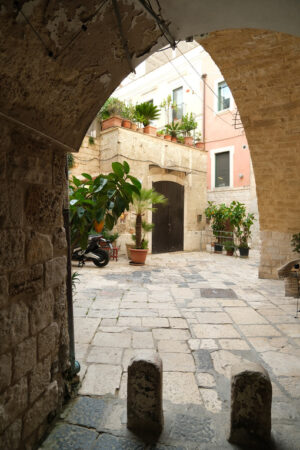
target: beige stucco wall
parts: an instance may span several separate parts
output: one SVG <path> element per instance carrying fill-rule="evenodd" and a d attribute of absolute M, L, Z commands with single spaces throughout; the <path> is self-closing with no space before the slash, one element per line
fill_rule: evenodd
<path fill-rule="evenodd" d="M 117 161 L 122 162 L 126 160 L 130 166 L 130 173 L 139 179 L 145 188 L 151 188 L 153 182 L 162 181 L 171 181 L 184 185 L 184 250 L 200 250 L 201 230 L 205 227 L 204 212 L 206 205 L 206 167 L 207 155 L 205 151 L 179 144 L 170 142 L 163 139 L 123 128 L 116 127 L 103 131 L 97 138 L 93 147 L 88 142 L 88 138 L 85 139 L 79 153 L 75 155 L 75 166 L 70 173 L 78 175 L 83 172 L 87 172 L 93 175 L 110 172 L 112 162 Z M 130 213 L 126 216 L 125 223 L 119 223 L 115 229 L 121 234 L 117 242 L 121 247 L 121 253 L 125 252 L 125 243 L 132 243 L 130 232 L 134 229 L 135 218 L 134 214 Z M 96 168 L 95 159 L 97 152 L 99 152 L 99 171 L 95 173 Z M 151 236 L 149 232 L 149 249 L 152 245 Z M 146 220 L 151 221 L 151 212 L 149 212 Z M 81 162 L 84 161 L 84 170 Z M 202 221 L 197 217 L 201 215 Z"/>

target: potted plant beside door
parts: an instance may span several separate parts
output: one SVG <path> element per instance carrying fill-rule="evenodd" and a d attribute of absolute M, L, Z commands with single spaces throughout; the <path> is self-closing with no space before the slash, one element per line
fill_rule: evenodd
<path fill-rule="evenodd" d="M 168 200 L 161 194 L 160 194 L 152 188 L 148 190 L 141 188 L 139 193 L 133 193 L 133 198 L 132 209 L 136 215 L 135 228 L 135 247 L 130 249 L 131 261 L 136 264 L 144 264 L 145 262 L 148 250 L 148 242 L 145 238 L 145 232 L 142 236 L 143 222 L 146 223 L 146 221 L 142 219 L 148 210 L 153 212 L 157 209 L 152 205 L 159 204 L 165 204 Z M 148 231 L 150 228 L 150 224 L 147 224 L 148 228 L 145 229 L 145 224 L 144 227 L 144 231 Z M 151 230 L 153 227 L 151 223 Z"/>

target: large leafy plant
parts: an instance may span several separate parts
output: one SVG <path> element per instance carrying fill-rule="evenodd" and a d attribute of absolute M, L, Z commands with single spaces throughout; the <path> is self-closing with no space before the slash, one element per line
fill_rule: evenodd
<path fill-rule="evenodd" d="M 94 178 L 90 174 L 84 173 L 81 175 L 85 178 L 81 180 L 73 176 L 69 186 L 70 208 L 70 219 L 71 241 L 72 247 L 79 245 L 83 248 L 86 248 L 89 234 L 94 231 L 95 224 L 104 221 L 107 230 L 111 230 L 124 210 L 128 209 L 133 200 L 133 195 L 139 195 L 141 188 L 141 184 L 136 178 L 130 175 L 130 168 L 127 162 L 122 163 L 116 162 L 112 163 L 112 172 L 107 175 L 101 174 Z"/>
<path fill-rule="evenodd" d="M 144 102 L 136 105 L 136 118 L 137 116 L 139 122 L 143 123 L 144 127 L 150 124 L 150 122 L 159 118 L 160 114 L 160 109 L 151 102 Z"/>

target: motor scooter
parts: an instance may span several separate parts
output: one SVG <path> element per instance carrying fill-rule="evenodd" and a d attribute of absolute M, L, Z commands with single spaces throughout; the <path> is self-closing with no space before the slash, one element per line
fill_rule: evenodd
<path fill-rule="evenodd" d="M 102 246 L 109 247 L 111 251 L 112 247 L 110 241 L 98 236 L 90 236 L 88 242 L 87 248 L 84 250 L 78 247 L 73 250 L 72 256 L 72 260 L 78 261 L 78 266 L 81 267 L 85 264 L 86 261 L 92 261 L 95 265 L 99 267 L 103 267 L 107 265 L 109 261 L 110 257 L 110 253 L 100 247 Z"/>

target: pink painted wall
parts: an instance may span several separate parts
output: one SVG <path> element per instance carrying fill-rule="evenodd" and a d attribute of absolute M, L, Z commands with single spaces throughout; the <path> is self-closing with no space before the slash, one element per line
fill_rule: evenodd
<path fill-rule="evenodd" d="M 205 115 L 205 139 L 206 145 L 205 147 L 208 152 L 207 171 L 207 188 L 212 189 L 211 170 L 211 158 L 210 154 L 212 150 L 216 150 L 225 147 L 234 146 L 233 169 L 233 187 L 243 187 L 250 186 L 250 154 L 246 137 L 243 128 L 239 129 L 235 129 L 234 124 L 234 118 L 236 110 L 236 106 L 232 98 L 230 110 L 217 113 L 217 83 L 223 80 L 222 75 L 216 67 L 211 59 L 208 57 L 203 60 L 203 72 L 207 73 L 206 82 L 208 86 L 205 87 L 206 104 Z M 239 174 L 243 174 L 243 178 L 239 178 Z"/>

